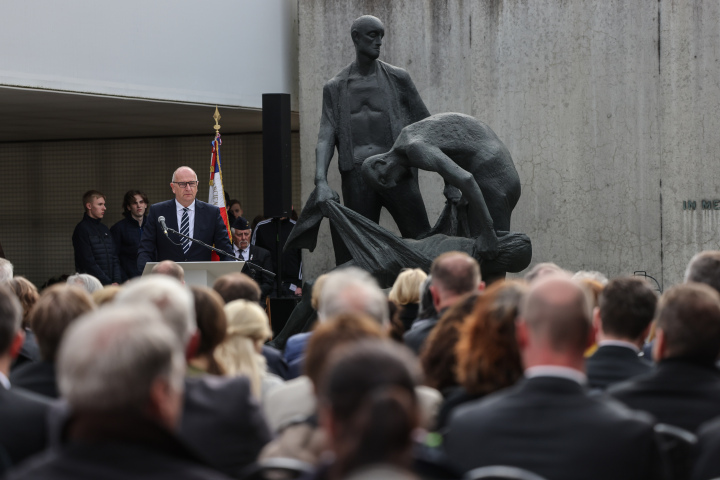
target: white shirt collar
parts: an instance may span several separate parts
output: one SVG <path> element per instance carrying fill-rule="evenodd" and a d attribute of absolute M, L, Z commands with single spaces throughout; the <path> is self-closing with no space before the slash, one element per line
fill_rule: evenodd
<path fill-rule="evenodd" d="M 12 387 L 8 378 L 4 373 L 0 372 L 0 385 L 1 385 L 7 390 L 8 390 Z"/>
<path fill-rule="evenodd" d="M 636 345 L 631 342 L 619 340 L 604 340 L 599 342 L 598 343 L 598 347 L 607 346 L 615 346 L 628 348 L 632 350 L 637 354 L 640 354 L 640 349 Z"/>
<path fill-rule="evenodd" d="M 176 207 L 176 208 L 178 212 L 182 212 L 185 207 L 183 206 L 175 199 Z M 195 201 L 193 201 L 191 205 L 187 207 L 188 209 L 190 211 L 194 212 L 195 208 Z"/>
<path fill-rule="evenodd" d="M 576 382 L 581 385 L 587 384 L 587 376 L 582 372 L 568 367 L 553 365 L 539 365 L 525 369 L 524 375 L 526 378 L 545 377 L 555 377 L 568 379 Z"/>

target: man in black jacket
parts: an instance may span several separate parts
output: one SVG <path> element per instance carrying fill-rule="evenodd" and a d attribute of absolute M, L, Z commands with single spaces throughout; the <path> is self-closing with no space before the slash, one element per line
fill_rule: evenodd
<path fill-rule="evenodd" d="M 587 374 L 590 387 L 604 390 L 609 386 L 649 372 L 653 363 L 640 356 L 641 349 L 656 311 L 657 296 L 645 279 L 634 277 L 622 277 L 613 280 L 603 289 L 599 301 L 599 308 L 595 310 L 593 321 L 597 332 L 598 349 L 586 362 Z"/>
<path fill-rule="evenodd" d="M 106 209 L 105 202 L 105 195 L 95 190 L 90 190 L 83 195 L 83 203 L 85 210 L 83 219 L 75 228 L 72 238 L 75 260 L 75 268 L 78 273 L 87 273 L 96 277 L 103 285 L 118 284 L 125 280 L 125 276 L 120 267 L 114 243 L 109 230 L 102 222 Z"/>
<path fill-rule="evenodd" d="M 280 222 L 280 247 L 282 251 L 296 222 L 290 218 L 284 217 L 280 219 L 268 219 L 258 223 L 253 234 L 251 244 L 265 249 L 270 252 L 273 272 L 279 274 L 277 261 L 278 237 L 277 222 Z M 282 253 L 282 284 L 283 290 L 280 295 L 274 290 L 272 295 L 287 297 L 298 296 L 302 296 L 302 257 L 299 249 L 292 249 Z"/>
<path fill-rule="evenodd" d="M 49 400 L 17 387 L 12 387 L 8 379 L 11 362 L 21 349 L 25 335 L 21 328 L 22 308 L 13 294 L 4 287 L 0 287 L 0 450 L 0 473 L 9 466 L 16 465 L 26 458 L 43 450 L 47 445 L 46 418 L 49 407 Z M 7 460 L 12 465 L 7 465 Z"/>
<path fill-rule="evenodd" d="M 720 415 L 720 371 L 715 364 L 720 348 L 720 294 L 709 286 L 698 283 L 688 283 L 673 287 L 665 292 L 659 301 L 653 356 L 658 363 L 654 371 L 611 387 L 607 392 L 631 408 L 649 412 L 659 421 L 693 432 L 703 423 Z"/>
<path fill-rule="evenodd" d="M 504 465 L 524 468 L 550 480 L 631 480 L 664 478 L 658 470 L 660 463 L 651 418 L 644 413 L 634 412 L 615 401 L 590 397 L 585 390 L 584 351 L 592 342 L 590 323 L 590 300 L 582 288 L 567 278 L 555 276 L 539 280 L 532 288 L 523 303 L 517 328 L 518 343 L 525 368 L 525 378 L 515 386 L 457 408 L 448 425 L 444 446 L 453 465 L 463 472 L 483 466 Z"/>
<path fill-rule="evenodd" d="M 120 265 L 127 279 L 130 279 L 141 275 L 137 268 L 137 257 L 146 214 L 148 205 L 149 205 L 147 196 L 142 192 L 138 190 L 131 190 L 125 193 L 122 206 L 124 218 L 113 225 L 110 229 L 117 252 Z"/>

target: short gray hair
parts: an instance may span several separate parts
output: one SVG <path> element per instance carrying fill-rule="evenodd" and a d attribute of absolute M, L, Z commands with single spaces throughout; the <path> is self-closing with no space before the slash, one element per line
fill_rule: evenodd
<path fill-rule="evenodd" d="M 116 295 L 115 303 L 123 305 L 153 304 L 160 312 L 164 321 L 176 334 L 182 345 L 186 345 L 197 329 L 193 296 L 189 289 L 182 285 L 177 279 L 164 275 L 151 275 L 144 277 L 139 277 L 126 283 L 122 290 Z"/>
<path fill-rule="evenodd" d="M 684 282 L 691 282 L 702 283 L 708 285 L 720 293 L 720 251 L 704 251 L 694 255 L 686 268 Z"/>
<path fill-rule="evenodd" d="M 141 408 L 148 404 L 153 383 L 159 379 L 165 381 L 177 393 L 182 393 L 185 368 L 184 355 L 174 333 L 163 322 L 156 308 L 144 306 L 109 306 L 83 316 L 71 326 L 62 342 L 57 360 L 58 386 L 61 394 L 75 410 L 104 412 L 132 408 Z"/>
<path fill-rule="evenodd" d="M 0 283 L 9 280 L 13 277 L 14 268 L 11 262 L 4 258 L 0 258 Z"/>
<path fill-rule="evenodd" d="M 102 283 L 95 277 L 89 274 L 81 273 L 77 273 L 68 277 L 66 281 L 67 284 L 81 288 L 90 294 L 103 289 Z"/>
<path fill-rule="evenodd" d="M 389 325 L 389 317 L 388 300 L 372 276 L 367 272 L 355 267 L 349 267 L 329 273 L 324 283 L 320 297 L 318 312 L 319 321 L 324 322 L 339 314 L 351 312 L 365 313 L 384 326 Z"/>

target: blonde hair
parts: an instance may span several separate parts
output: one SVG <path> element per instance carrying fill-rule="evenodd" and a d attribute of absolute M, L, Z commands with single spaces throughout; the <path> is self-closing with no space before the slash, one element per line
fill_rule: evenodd
<path fill-rule="evenodd" d="M 264 342 L 272 337 L 272 333 L 267 315 L 257 303 L 244 300 L 235 300 L 227 304 L 224 308 L 227 319 L 227 334 L 225 340 L 217 347 L 216 354 L 217 360 L 224 368 L 226 373 L 231 376 L 245 375 L 250 378 L 252 392 L 259 399 L 261 395 L 261 383 L 266 371 L 266 363 L 264 358 L 258 351 Z"/>
<path fill-rule="evenodd" d="M 101 289 L 102 290 L 97 290 L 91 294 L 93 300 L 98 307 L 103 305 L 114 301 L 115 297 L 122 289 L 122 287 L 115 285 L 108 285 Z"/>
<path fill-rule="evenodd" d="M 420 287 L 427 277 L 426 273 L 420 269 L 416 268 L 414 269 L 404 269 L 398 276 L 388 296 L 389 300 L 398 305 L 405 305 L 415 303 L 419 303 L 420 299 Z"/>
<path fill-rule="evenodd" d="M 322 291 L 325 281 L 327 280 L 328 274 L 321 274 L 315 281 L 312 287 L 311 300 L 311 305 L 313 309 L 317 311 L 319 308 L 319 304 Z"/>

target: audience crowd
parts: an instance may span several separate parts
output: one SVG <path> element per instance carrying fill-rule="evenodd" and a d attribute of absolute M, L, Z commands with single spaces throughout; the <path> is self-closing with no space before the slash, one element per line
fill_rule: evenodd
<path fill-rule="evenodd" d="M 499 280 L 485 286 L 479 264 L 466 253 L 448 252 L 436 258 L 428 271 L 404 270 L 386 293 L 366 271 L 351 267 L 334 270 L 302 286 L 318 317 L 310 330 L 291 336 L 280 351 L 267 343 L 274 337 L 268 314 L 260 305 L 261 289 L 253 279 L 239 272 L 220 277 L 211 288 L 185 285 L 183 267 L 169 260 L 156 265 L 150 274 L 105 287 L 92 274 L 76 274 L 41 291 L 15 271 L 9 260 L 0 258 L 0 477 L 11 479 L 328 479 L 383 479 L 708 480 L 720 478 L 720 251 L 705 251 L 690 259 L 683 283 L 658 293 L 643 277 L 622 276 L 608 280 L 601 272 L 570 272 L 552 263 L 537 263 L 522 279 Z"/>

